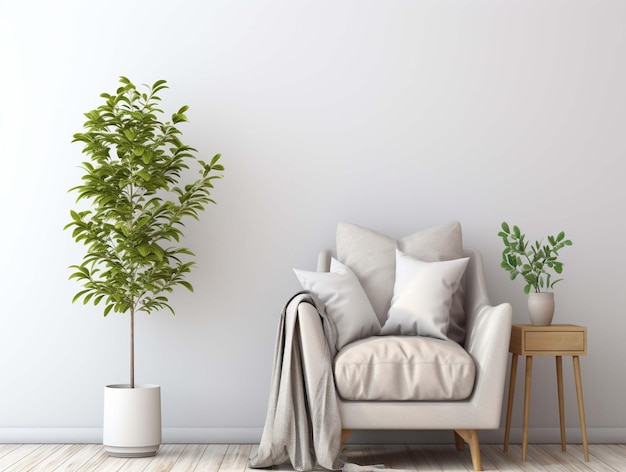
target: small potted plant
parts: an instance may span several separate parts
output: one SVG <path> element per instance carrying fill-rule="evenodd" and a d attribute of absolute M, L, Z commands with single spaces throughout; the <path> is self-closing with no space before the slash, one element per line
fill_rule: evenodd
<path fill-rule="evenodd" d="M 72 230 L 72 237 L 87 248 L 81 264 L 71 266 L 73 272 L 69 278 L 79 280 L 83 287 L 72 299 L 103 306 L 104 317 L 111 313 L 128 314 L 130 323 L 130 376 L 128 384 L 105 386 L 103 442 L 110 455 L 126 457 L 137 457 L 157 454 L 161 440 L 160 389 L 158 385 L 135 385 L 134 352 L 134 335 L 135 315 L 165 309 L 174 313 L 166 295 L 179 285 L 191 291 L 193 286 L 184 278 L 191 271 L 193 252 L 178 244 L 183 235 L 183 221 L 189 217 L 196 219 L 208 203 L 214 203 L 210 196 L 214 180 L 222 177 L 219 153 L 207 163 L 194 157 L 196 150 L 181 141 L 178 124 L 187 121 L 185 113 L 189 107 L 184 106 L 171 116 L 171 121 L 162 121 L 158 93 L 167 88 L 166 81 L 160 80 L 140 91 L 128 78 L 120 77 L 121 86 L 113 94 L 103 93 L 104 104 L 86 114 L 85 131 L 74 135 L 73 142 L 81 142 L 87 159 L 82 165 L 84 173 L 80 184 L 70 190 L 76 192 L 83 209 L 71 210 L 71 222 L 65 226 Z M 192 165 L 198 168 L 201 177 L 194 180 L 186 173 Z M 182 179 L 194 181 L 181 186 Z"/>
<path fill-rule="evenodd" d="M 524 293 L 528 294 L 528 305 L 531 323 L 535 325 L 550 325 L 554 312 L 554 298 L 553 287 L 563 278 L 553 278 L 554 274 L 559 275 L 563 272 L 563 263 L 558 260 L 559 252 L 562 248 L 572 245 L 572 241 L 565 238 L 565 233 L 562 231 L 555 236 L 547 236 L 547 244 L 542 240 L 538 240 L 531 244 L 527 241 L 525 236 L 517 226 L 511 227 L 504 221 L 501 226 L 501 230 L 498 234 L 502 239 L 505 247 L 502 253 L 501 267 L 510 274 L 510 279 L 515 280 L 519 274 L 525 280 Z"/>

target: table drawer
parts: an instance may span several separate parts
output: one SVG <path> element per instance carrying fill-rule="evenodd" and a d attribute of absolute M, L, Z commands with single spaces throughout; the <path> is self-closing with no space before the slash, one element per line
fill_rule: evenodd
<path fill-rule="evenodd" d="M 563 331 L 563 332 L 554 331 L 550 332 L 525 332 L 525 351 L 529 352 L 536 351 L 544 352 L 555 351 L 562 351 L 573 352 L 580 351 L 581 353 L 585 351 L 585 339 L 584 332 Z"/>

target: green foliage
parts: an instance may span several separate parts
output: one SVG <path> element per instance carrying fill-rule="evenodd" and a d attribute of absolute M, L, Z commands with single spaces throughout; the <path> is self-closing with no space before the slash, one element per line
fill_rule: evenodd
<path fill-rule="evenodd" d="M 501 226 L 502 230 L 497 234 L 502 238 L 505 248 L 502 253 L 501 267 L 510 273 L 511 280 L 515 279 L 518 275 L 522 276 L 526 282 L 524 293 L 528 294 L 532 288 L 537 293 L 553 288 L 555 284 L 564 279 L 553 280 L 551 271 L 557 274 L 561 274 L 563 270 L 563 263 L 558 261 L 558 253 L 563 247 L 572 245 L 572 241 L 565 239 L 565 234 L 562 230 L 557 236 L 547 236 L 548 244 L 543 244 L 542 240 L 529 245 L 518 226 L 513 226 L 512 231 L 507 223 L 503 222 Z"/>
<path fill-rule="evenodd" d="M 88 247 L 81 264 L 70 266 L 75 271 L 69 276 L 84 285 L 72 301 L 82 300 L 84 304 L 104 305 L 104 317 L 111 312 L 121 313 L 143 311 L 148 313 L 165 307 L 174 313 L 166 295 L 177 285 L 193 290 L 185 278 L 194 263 L 188 260 L 194 255 L 189 249 L 176 245 L 183 236 L 183 220 L 189 217 L 196 219 L 208 203 L 216 203 L 209 197 L 214 180 L 222 177 L 223 166 L 218 163 L 220 155 L 216 155 L 207 163 L 195 157 L 196 150 L 182 142 L 177 124 L 187 121 L 185 113 L 189 107 L 184 106 L 171 116 L 171 121 L 161 122 L 163 112 L 159 107 L 159 92 L 167 88 L 166 80 L 160 80 L 140 91 L 128 78 L 120 77 L 121 86 L 113 94 L 103 93 L 104 104 L 85 114 L 84 132 L 75 134 L 72 141 L 85 144 L 82 151 L 89 159 L 82 163 L 82 183 L 69 190 L 78 193 L 77 201 L 88 200 L 90 209 L 85 211 L 71 211 L 71 221 L 64 229 L 72 229 L 72 238 Z M 200 177 L 192 183 L 182 185 L 183 174 L 192 164 L 199 169 Z"/>

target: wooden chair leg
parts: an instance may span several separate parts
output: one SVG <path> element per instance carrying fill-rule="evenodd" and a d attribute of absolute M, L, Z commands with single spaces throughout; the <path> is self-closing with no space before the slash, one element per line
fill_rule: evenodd
<path fill-rule="evenodd" d="M 483 471 L 480 455 L 480 448 L 478 435 L 476 430 L 470 430 L 460 429 L 455 431 L 455 441 L 457 450 L 464 450 L 463 441 L 468 443 L 472 460 L 474 471 Z"/>
<path fill-rule="evenodd" d="M 454 431 L 455 444 L 457 452 L 458 451 L 464 451 L 465 447 L 464 448 L 465 442 L 462 437 L 461 437 L 457 431 Z"/>

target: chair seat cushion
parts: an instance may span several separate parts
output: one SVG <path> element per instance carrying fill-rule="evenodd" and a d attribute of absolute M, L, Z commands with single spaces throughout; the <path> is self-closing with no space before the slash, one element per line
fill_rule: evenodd
<path fill-rule="evenodd" d="M 344 347 L 336 356 L 334 367 L 335 382 L 339 394 L 344 400 L 409 401 L 427 401 L 460 400 L 468 398 L 472 394 L 475 377 L 475 365 L 470 355 L 458 344 L 452 341 L 420 336 L 375 336 L 354 342 Z"/>

